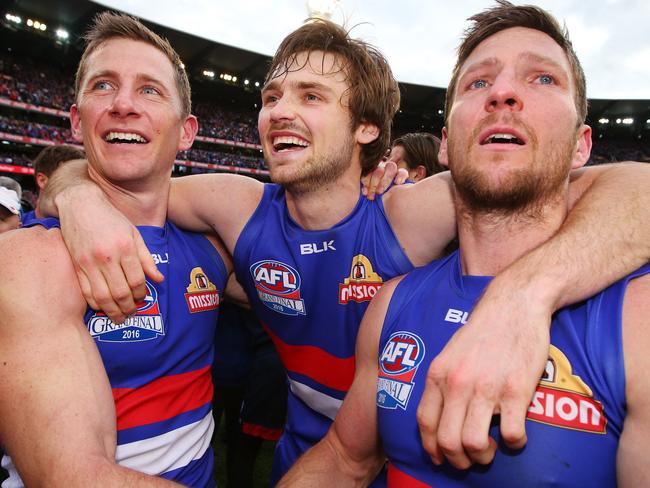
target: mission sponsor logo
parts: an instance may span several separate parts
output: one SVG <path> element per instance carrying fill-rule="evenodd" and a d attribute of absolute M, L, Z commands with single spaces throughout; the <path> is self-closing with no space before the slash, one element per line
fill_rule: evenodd
<path fill-rule="evenodd" d="M 601 434 L 606 434 L 607 420 L 604 411 L 603 405 L 595 399 L 591 388 L 577 375 L 573 374 L 573 369 L 567 356 L 555 346 L 551 345 L 549 357 L 545 370 L 528 409 L 527 419 L 559 427 L 586 432 Z"/>
<path fill-rule="evenodd" d="M 147 294 L 144 300 L 138 304 L 137 312 L 128 318 L 121 324 L 117 324 L 112 321 L 102 312 L 97 312 L 90 317 L 87 323 L 87 327 L 92 337 L 100 342 L 137 342 L 151 340 L 165 335 L 164 324 L 159 308 L 157 290 L 147 282 L 146 284 Z"/>
<path fill-rule="evenodd" d="M 296 270 L 287 264 L 273 260 L 263 260 L 255 263 L 249 268 L 260 300 L 270 309 L 282 314 L 294 316 L 306 314 L 304 301 L 300 296 L 300 290 L 301 280 L 300 276 Z"/>
<path fill-rule="evenodd" d="M 187 292 L 184 294 L 190 313 L 194 313 L 217 309 L 220 302 L 219 292 L 216 287 L 209 279 L 201 267 L 194 267 L 190 273 L 190 282 L 186 289 Z"/>
<path fill-rule="evenodd" d="M 413 379 L 425 354 L 424 344 L 420 337 L 415 334 L 404 331 L 392 333 L 385 345 L 379 359 L 379 371 L 377 387 L 377 405 L 382 408 L 389 409 L 395 409 L 399 407 L 406 410 L 414 385 Z"/>
<path fill-rule="evenodd" d="M 382 285 L 384 280 L 375 272 L 370 261 L 366 256 L 359 254 L 353 258 L 349 277 L 345 278 L 343 283 L 339 283 L 339 304 L 346 304 L 352 301 L 359 303 L 369 301 L 374 297 Z"/>

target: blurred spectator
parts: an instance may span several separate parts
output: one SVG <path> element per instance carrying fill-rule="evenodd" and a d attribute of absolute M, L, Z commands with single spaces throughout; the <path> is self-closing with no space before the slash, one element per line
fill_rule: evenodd
<path fill-rule="evenodd" d="M 48 146 L 43 149 L 33 161 L 34 171 L 34 178 L 40 194 L 46 187 L 50 177 L 59 166 L 64 163 L 73 160 L 86 158 L 83 150 L 77 148 L 69 145 L 57 145 L 53 146 Z M 42 218 L 43 216 L 40 212 L 37 202 L 35 210 L 24 214 L 22 219 L 23 225 L 36 218 Z"/>
<path fill-rule="evenodd" d="M 440 145 L 440 139 L 429 133 L 409 133 L 397 138 L 393 141 L 388 160 L 394 162 L 399 168 L 403 168 L 407 170 L 409 174 L 409 179 L 415 182 L 419 181 L 424 178 L 445 170 L 438 162 L 438 152 Z"/>
<path fill-rule="evenodd" d="M 0 176 L 0 234 L 20 227 L 20 209 L 21 211 L 20 199 L 22 195 L 22 190 L 19 183 L 8 177 Z"/>

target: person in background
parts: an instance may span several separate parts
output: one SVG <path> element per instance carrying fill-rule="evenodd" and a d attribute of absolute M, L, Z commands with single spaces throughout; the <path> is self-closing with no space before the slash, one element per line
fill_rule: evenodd
<path fill-rule="evenodd" d="M 438 163 L 438 152 L 440 145 L 440 139 L 432 134 L 421 132 L 416 133 L 409 133 L 396 138 L 393 142 L 387 160 L 395 163 L 398 168 L 404 168 L 409 174 L 408 179 L 414 182 L 417 182 L 432 175 L 447 170 Z"/>
<path fill-rule="evenodd" d="M 64 145 L 55 145 L 44 147 L 33 161 L 34 172 L 34 177 L 38 190 L 39 197 L 46 187 L 50 177 L 60 165 L 71 160 L 84 159 L 85 155 L 83 150 L 74 146 Z M 21 220 L 24 225 L 36 218 L 42 218 L 43 216 L 39 209 L 38 199 L 34 210 L 24 213 Z"/>
<path fill-rule="evenodd" d="M 22 192 L 21 185 L 13 179 L 5 176 L 0 176 L 0 233 L 2 233 L 19 228 L 21 225 L 20 212 L 21 214 L 21 200 Z"/>

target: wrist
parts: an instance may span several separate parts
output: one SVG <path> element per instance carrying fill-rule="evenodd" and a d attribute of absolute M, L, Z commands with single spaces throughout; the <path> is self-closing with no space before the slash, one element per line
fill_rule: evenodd
<path fill-rule="evenodd" d="M 78 207 L 79 202 L 97 201 L 99 199 L 103 199 L 104 195 L 100 188 L 94 183 L 90 181 L 81 181 L 62 190 L 54 196 L 52 200 L 54 208 L 59 217 L 69 211 L 74 211 L 75 207 Z"/>
<path fill-rule="evenodd" d="M 486 291 L 486 296 L 494 294 L 498 295 L 509 303 L 514 303 L 519 306 L 528 308 L 540 314 L 552 315 L 555 311 L 564 305 L 563 299 L 565 295 L 564 282 L 564 277 L 560 275 L 555 275 L 549 270 L 540 271 L 544 268 L 538 267 L 523 266 L 515 263 L 498 274 L 494 279 Z"/>

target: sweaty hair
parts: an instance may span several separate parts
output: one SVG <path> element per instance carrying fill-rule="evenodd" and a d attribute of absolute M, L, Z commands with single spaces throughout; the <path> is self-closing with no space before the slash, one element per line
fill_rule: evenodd
<path fill-rule="evenodd" d="M 429 133 L 420 132 L 418 133 L 409 133 L 399 137 L 393 141 L 392 147 L 401 146 L 404 150 L 404 160 L 411 169 L 415 169 L 420 165 L 425 167 L 427 177 L 445 170 L 447 170 L 438 163 L 438 152 L 441 142 L 439 138 Z"/>
<path fill-rule="evenodd" d="M 348 86 L 348 106 L 351 116 L 351 126 L 354 131 L 362 122 L 376 125 L 379 130 L 379 136 L 373 141 L 362 146 L 360 159 L 363 175 L 375 168 L 389 145 L 392 120 L 400 105 L 400 96 L 399 87 L 386 60 L 380 51 L 373 46 L 363 41 L 351 38 L 348 32 L 340 26 L 330 21 L 319 19 L 308 22 L 289 35 L 282 41 L 271 62 L 265 83 L 290 71 L 302 69 L 308 61 L 300 65 L 296 64 L 298 55 L 302 53 L 310 54 L 316 50 L 335 55 L 340 62 L 341 70 L 345 73 Z"/>
<path fill-rule="evenodd" d="M 191 90 L 188 78 L 180 58 L 167 39 L 160 36 L 152 31 L 135 18 L 127 15 L 105 11 L 95 16 L 93 24 L 84 36 L 86 47 L 82 55 L 75 77 L 75 99 L 78 103 L 79 92 L 87 67 L 88 57 L 106 41 L 118 38 L 144 42 L 160 50 L 170 61 L 174 69 L 176 84 L 181 102 L 182 117 L 185 117 L 191 113 Z"/>
<path fill-rule="evenodd" d="M 42 150 L 33 161 L 33 165 L 35 173 L 42 173 L 49 178 L 56 169 L 63 163 L 71 160 L 84 159 L 85 157 L 84 151 L 71 145 L 54 145 L 52 146 L 48 146 Z"/>
<path fill-rule="evenodd" d="M 497 5 L 469 18 L 473 25 L 465 30 L 462 41 L 458 49 L 458 56 L 447 91 L 445 107 L 445 118 L 448 119 L 455 92 L 461 66 L 480 43 L 489 37 L 503 30 L 515 27 L 522 27 L 541 31 L 553 39 L 562 49 L 566 55 L 571 67 L 575 93 L 575 103 L 578 115 L 577 125 L 584 123 L 587 113 L 586 83 L 584 72 L 571 43 L 566 27 L 562 27 L 552 15 L 539 7 L 530 5 L 516 6 L 505 0 L 496 0 Z"/>

